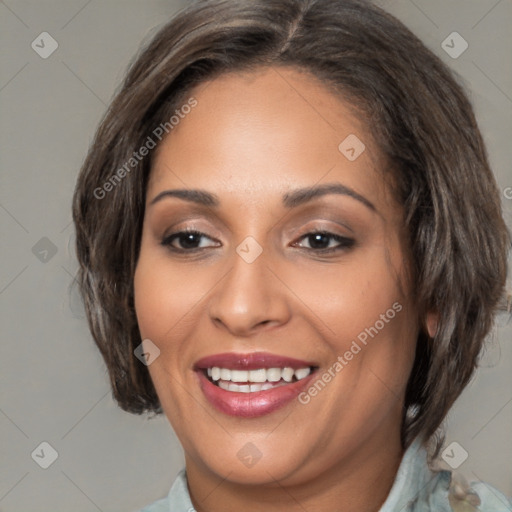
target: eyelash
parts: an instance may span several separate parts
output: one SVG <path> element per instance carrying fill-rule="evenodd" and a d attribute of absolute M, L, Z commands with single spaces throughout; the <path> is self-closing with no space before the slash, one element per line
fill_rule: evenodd
<path fill-rule="evenodd" d="M 355 240 L 325 231 L 312 231 L 300 237 L 299 240 L 301 240 L 316 235 L 323 235 L 338 242 L 339 246 L 335 247 L 319 249 L 310 248 L 306 248 L 306 250 L 322 254 L 331 254 L 340 251 L 349 249 L 353 247 L 355 243 Z M 178 239 L 183 235 L 195 235 L 201 237 L 210 238 L 206 235 L 199 231 L 191 229 L 186 229 L 181 231 L 173 233 L 167 236 L 162 240 L 161 245 L 165 246 L 174 253 L 194 253 L 205 248 L 197 247 L 190 249 L 183 249 L 172 246 L 172 242 L 176 239 Z"/>

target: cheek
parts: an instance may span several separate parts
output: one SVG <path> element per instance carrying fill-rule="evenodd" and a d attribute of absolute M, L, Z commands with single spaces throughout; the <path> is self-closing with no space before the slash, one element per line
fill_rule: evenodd
<path fill-rule="evenodd" d="M 200 291 L 195 286 L 189 286 L 190 276 L 182 272 L 170 271 L 168 262 L 156 250 L 142 246 L 134 277 L 134 297 L 137 320 L 142 339 L 150 339 L 160 350 L 159 357 L 147 367 L 161 403 L 165 411 L 174 411 L 168 418 L 176 429 L 174 422 L 176 417 L 187 416 L 178 398 L 182 387 L 182 377 L 175 369 L 183 359 L 188 345 L 179 341 L 185 338 L 188 316 L 200 297 Z"/>
<path fill-rule="evenodd" d="M 178 272 L 171 268 L 165 260 L 165 256 L 155 255 L 150 251 L 143 248 L 135 271 L 134 282 L 135 307 L 140 331 L 142 337 L 158 340 L 165 339 L 175 326 L 179 329 L 189 313 L 200 300 L 203 292 L 201 287 L 195 286 L 190 283 L 197 283 L 197 279 L 182 270 Z"/>
<path fill-rule="evenodd" d="M 377 403 L 388 398 L 394 402 L 396 396 L 401 396 L 413 363 L 417 330 L 415 313 L 407 296 L 407 289 L 402 290 L 398 279 L 408 288 L 401 253 L 397 250 L 396 254 L 388 256 L 387 249 L 383 245 L 373 247 L 347 258 L 341 264 L 310 267 L 305 266 L 299 273 L 289 273 L 287 283 L 315 315 L 308 314 L 309 318 L 314 318 L 319 331 L 329 346 L 330 358 L 333 365 L 339 355 L 344 359 L 333 371 L 342 378 L 334 379 L 337 386 L 356 395 L 361 399 L 360 403 L 369 403 L 369 397 Z"/>
<path fill-rule="evenodd" d="M 347 257 L 342 263 L 304 266 L 297 271 L 292 268 L 284 279 L 289 287 L 308 309 L 316 315 L 319 327 L 337 348 L 343 349 L 348 341 L 354 339 L 377 322 L 379 330 L 390 334 L 401 330 L 401 319 L 410 314 L 403 311 L 398 314 L 397 309 L 405 309 L 406 299 L 402 293 L 398 284 L 398 276 L 404 272 L 400 265 L 395 268 L 388 264 L 380 247 L 372 251 L 361 252 L 351 257 Z M 400 303 L 400 308 L 397 304 L 393 310 L 394 303 Z M 383 321 L 380 315 L 384 315 Z"/>

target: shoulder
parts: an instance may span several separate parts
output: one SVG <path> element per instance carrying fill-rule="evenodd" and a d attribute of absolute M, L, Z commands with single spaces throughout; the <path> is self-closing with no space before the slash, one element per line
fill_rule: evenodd
<path fill-rule="evenodd" d="M 379 512 L 512 512 L 512 502 L 502 493 L 490 485 L 480 481 L 469 483 L 461 473 L 448 469 L 440 463 L 439 459 L 430 460 L 426 448 L 418 438 L 409 446 L 404 455 L 388 498 Z"/>
<path fill-rule="evenodd" d="M 138 512 L 193 512 L 194 510 L 188 490 L 186 474 L 186 470 L 182 469 L 178 474 L 167 496 L 152 503 L 137 511 Z"/>
<path fill-rule="evenodd" d="M 490 485 L 483 482 L 474 482 L 468 483 L 466 479 L 460 474 L 452 472 L 449 490 L 449 501 L 453 512 L 512 512 L 512 501 L 508 499 L 505 495 Z"/>
<path fill-rule="evenodd" d="M 138 511 L 136 512 L 169 512 L 169 502 L 167 498 L 163 498 L 156 501 L 146 506 Z"/>

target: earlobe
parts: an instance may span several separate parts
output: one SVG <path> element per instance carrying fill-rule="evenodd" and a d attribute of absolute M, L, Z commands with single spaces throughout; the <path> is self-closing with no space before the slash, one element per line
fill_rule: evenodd
<path fill-rule="evenodd" d="M 432 311 L 428 313 L 427 312 L 426 321 L 426 325 L 428 334 L 430 338 L 434 338 L 437 333 L 439 320 L 439 314 L 436 312 Z"/>

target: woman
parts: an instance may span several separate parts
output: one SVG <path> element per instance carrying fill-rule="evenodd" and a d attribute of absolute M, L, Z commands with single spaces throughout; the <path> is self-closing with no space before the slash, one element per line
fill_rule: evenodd
<path fill-rule="evenodd" d="M 100 126 L 78 180 L 73 207 L 82 290 L 92 333 L 108 365 L 114 397 L 126 411 L 165 413 L 184 449 L 186 464 L 166 498 L 153 503 L 145 511 L 315 510 L 372 511 L 506 511 L 512 506 L 504 495 L 482 483 L 471 486 L 445 471 L 432 472 L 426 462 L 439 451 L 438 428 L 473 373 L 484 338 L 489 331 L 504 288 L 510 235 L 503 221 L 497 189 L 470 103 L 446 67 L 395 18 L 363 0 L 212 1 L 192 5 L 162 29 L 135 61 Z"/>

